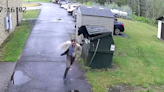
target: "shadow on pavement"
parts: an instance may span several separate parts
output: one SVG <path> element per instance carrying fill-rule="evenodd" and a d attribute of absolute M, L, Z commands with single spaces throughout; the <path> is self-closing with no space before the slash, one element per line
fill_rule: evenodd
<path fill-rule="evenodd" d="M 124 33 L 120 33 L 119 35 L 112 35 L 114 36 L 118 36 L 127 38 L 131 38 L 129 36 Z"/>

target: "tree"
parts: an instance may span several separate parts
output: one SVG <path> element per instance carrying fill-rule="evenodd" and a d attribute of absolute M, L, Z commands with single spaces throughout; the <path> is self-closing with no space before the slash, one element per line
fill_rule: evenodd
<path fill-rule="evenodd" d="M 140 13 L 140 0 L 138 0 L 138 16 L 142 15 Z"/>

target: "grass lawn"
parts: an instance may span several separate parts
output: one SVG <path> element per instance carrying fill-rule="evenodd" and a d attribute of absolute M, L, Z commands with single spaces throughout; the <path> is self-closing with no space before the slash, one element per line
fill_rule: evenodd
<path fill-rule="evenodd" d="M 18 26 L 15 30 L 1 46 L 0 49 L 0 60 L 1 62 L 12 61 L 12 62 L 16 61 L 19 57 L 25 44 L 25 42 L 31 31 L 33 27 L 34 23 L 34 21 L 22 21 L 20 25 L 21 26 Z M 31 11 L 27 11 L 27 12 L 23 14 L 23 18 L 36 18 L 38 16 L 39 12 L 38 10 L 33 10 Z"/>
<path fill-rule="evenodd" d="M 24 3 L 23 2 L 22 7 L 31 7 L 40 6 L 40 4 L 36 3 Z"/>
<path fill-rule="evenodd" d="M 32 2 L 49 2 L 53 0 L 22 0 L 22 2 L 29 2 L 27 1 Z"/>
<path fill-rule="evenodd" d="M 86 74 L 86 76 L 91 85 L 94 92 L 106 92 L 107 88 L 112 87 L 123 84 L 129 85 L 133 87 L 140 86 L 148 90 L 144 91 L 141 92 L 164 92 L 161 85 L 164 85 L 164 76 L 163 72 L 164 64 L 164 42 L 158 39 L 157 38 L 157 28 L 153 26 L 143 23 L 140 22 L 121 19 L 118 20 L 122 22 L 123 22 L 125 26 L 125 31 L 124 33 L 131 37 L 130 38 L 126 38 L 115 36 L 114 39 L 116 47 L 116 48 L 113 59 L 114 64 L 116 64 L 117 68 L 116 70 L 110 70 L 106 71 L 100 70 L 88 70 Z M 141 91 L 140 89 L 139 92 Z"/>
<path fill-rule="evenodd" d="M 40 10 L 29 10 L 24 13 L 23 14 L 23 18 L 37 18 L 38 14 L 39 14 Z"/>

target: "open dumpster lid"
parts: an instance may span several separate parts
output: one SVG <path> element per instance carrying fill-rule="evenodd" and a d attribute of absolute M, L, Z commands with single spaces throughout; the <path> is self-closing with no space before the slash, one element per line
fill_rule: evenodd
<path fill-rule="evenodd" d="M 96 40 L 101 38 L 106 37 L 113 34 L 111 32 L 110 33 L 109 31 L 108 33 L 100 35 L 93 37 L 90 39 L 91 41 Z"/>
<path fill-rule="evenodd" d="M 93 35 L 100 34 L 109 33 L 110 32 L 109 29 L 105 28 L 106 27 L 96 26 L 85 26 L 87 31 L 89 35 Z"/>

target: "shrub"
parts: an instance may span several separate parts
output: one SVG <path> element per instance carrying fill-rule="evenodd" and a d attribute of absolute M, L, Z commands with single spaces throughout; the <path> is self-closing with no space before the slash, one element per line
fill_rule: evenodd
<path fill-rule="evenodd" d="M 118 9 L 119 7 L 117 4 L 113 3 L 112 4 L 108 2 L 107 2 L 103 5 L 106 7 L 113 9 Z"/>
<path fill-rule="evenodd" d="M 143 17 L 139 17 L 134 14 L 133 13 L 133 18 L 134 20 L 146 23 L 153 25 L 154 24 L 152 19 L 150 19 Z"/>
<path fill-rule="evenodd" d="M 93 2 L 85 2 L 87 3 L 83 3 L 83 5 L 88 6 L 92 6 L 93 4 Z"/>

